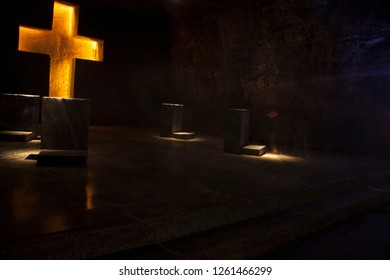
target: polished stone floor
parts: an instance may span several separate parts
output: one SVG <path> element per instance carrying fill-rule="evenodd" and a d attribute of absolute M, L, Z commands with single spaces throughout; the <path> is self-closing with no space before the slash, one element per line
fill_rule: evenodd
<path fill-rule="evenodd" d="M 124 224 L 132 224 L 141 228 L 145 231 L 155 231 L 155 235 L 161 234 L 161 239 L 188 234 L 220 225 L 231 223 L 257 214 L 251 203 L 257 199 L 329 182 L 389 169 L 390 163 L 385 161 L 319 152 L 288 154 L 276 154 L 268 153 L 261 157 L 227 154 L 223 152 L 223 138 L 216 136 L 199 134 L 196 139 L 188 141 L 159 138 L 156 129 L 134 128 L 91 127 L 88 167 L 77 168 L 37 167 L 33 156 L 38 153 L 40 148 L 40 141 L 36 140 L 26 143 L 0 142 L 0 246 L 57 233 L 71 232 L 91 228 L 113 227 Z M 159 232 L 159 225 L 172 223 L 170 235 Z"/>
<path fill-rule="evenodd" d="M 270 254 L 261 257 L 261 259 L 290 260 L 390 260 L 390 206 L 383 209 L 352 219 L 338 226 L 321 233 L 319 233 L 300 241 L 287 246 Z"/>

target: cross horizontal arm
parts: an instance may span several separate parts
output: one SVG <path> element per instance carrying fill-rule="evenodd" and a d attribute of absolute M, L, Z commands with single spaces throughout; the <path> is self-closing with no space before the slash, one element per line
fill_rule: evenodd
<path fill-rule="evenodd" d="M 32 28 L 24 26 L 19 26 L 19 41 L 18 50 L 21 51 L 51 55 L 50 50 L 48 47 L 48 43 L 51 39 L 51 35 L 52 31 L 50 30 L 36 28 Z"/>
<path fill-rule="evenodd" d="M 82 36 L 75 36 L 74 38 L 74 42 L 75 58 L 96 61 L 103 61 L 103 40 L 100 40 L 86 37 Z"/>

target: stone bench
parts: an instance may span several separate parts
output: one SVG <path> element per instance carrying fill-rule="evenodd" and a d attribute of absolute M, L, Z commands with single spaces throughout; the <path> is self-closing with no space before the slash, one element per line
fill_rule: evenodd
<path fill-rule="evenodd" d="M 249 143 L 249 131 L 250 111 L 246 109 L 227 109 L 225 117 L 225 124 L 224 151 L 228 153 L 241 154 L 249 155 L 260 156 L 266 153 L 266 146 L 260 145 L 253 145 Z"/>
<path fill-rule="evenodd" d="M 5 141 L 9 141 L 26 142 L 30 141 L 38 136 L 39 132 L 40 97 L 39 95 L 31 95 L 17 94 L 3 93 L 0 97 L 0 140 Z"/>
<path fill-rule="evenodd" d="M 171 138 L 185 140 L 195 139 L 195 133 L 191 132 L 186 132 L 182 131 L 184 105 L 180 104 L 162 103 L 161 109 L 160 130 L 160 137 Z"/>

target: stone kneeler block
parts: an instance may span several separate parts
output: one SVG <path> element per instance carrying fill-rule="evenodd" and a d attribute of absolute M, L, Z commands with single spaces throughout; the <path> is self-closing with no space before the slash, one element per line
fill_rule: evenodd
<path fill-rule="evenodd" d="M 88 149 L 90 100 L 86 99 L 63 98 L 43 97 L 42 102 L 41 147 L 42 151 L 38 154 L 37 166 L 83 166 L 87 165 Z"/>
<path fill-rule="evenodd" d="M 191 132 L 186 132 L 182 131 L 183 115 L 184 110 L 184 106 L 181 104 L 163 103 L 161 108 L 160 131 L 160 136 L 162 137 L 180 139 L 184 140 L 195 139 L 195 133 Z"/>
<path fill-rule="evenodd" d="M 33 95 L 13 94 L 3 93 L 0 97 L 0 140 L 7 141 L 14 141 L 27 142 L 37 137 L 39 133 L 39 124 L 40 102 L 40 95 Z"/>
<path fill-rule="evenodd" d="M 225 130 L 224 147 L 224 151 L 228 153 L 241 154 L 260 156 L 266 153 L 266 146 L 258 145 L 249 145 L 249 131 L 250 111 L 246 109 L 227 109 L 225 117 Z"/>

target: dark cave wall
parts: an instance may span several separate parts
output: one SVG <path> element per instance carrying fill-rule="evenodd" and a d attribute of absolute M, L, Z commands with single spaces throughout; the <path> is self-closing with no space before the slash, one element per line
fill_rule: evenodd
<path fill-rule="evenodd" d="M 103 125 L 146 126 L 158 126 L 160 118 L 160 106 L 171 94 L 170 46 L 169 41 L 169 21 L 167 15 L 136 11 L 124 11 L 113 9 L 105 9 L 95 8 L 83 5 L 84 13 L 80 13 L 80 21 L 83 17 L 84 25 L 79 24 L 79 34 L 87 34 L 96 38 L 104 38 L 105 42 L 104 59 L 103 63 L 78 60 L 76 65 L 75 90 L 82 97 L 92 96 L 91 105 L 91 117 L 94 123 Z"/>
<path fill-rule="evenodd" d="M 256 141 L 269 144 L 273 150 L 284 151 L 302 150 L 309 147 L 377 156 L 390 156 L 389 143 L 389 73 L 389 20 L 385 1 L 329 1 L 323 0 L 291 1 L 287 0 L 271 1 L 227 1 L 216 7 L 207 8 L 198 6 L 184 7 L 173 16 L 172 45 L 175 93 L 176 100 L 185 104 L 185 124 L 195 129 L 213 132 L 223 132 L 224 109 L 230 107 L 251 109 L 251 138 Z"/>
<path fill-rule="evenodd" d="M 284 151 L 303 150 L 308 147 L 363 154 L 389 157 L 389 90 L 390 14 L 386 1 L 350 0 L 266 0 L 262 1 L 250 0 L 193 0 L 170 2 L 166 12 L 134 11 L 97 5 L 93 0 L 72 1 L 80 6 L 79 34 L 105 40 L 104 63 L 78 60 L 76 66 L 75 97 L 91 99 L 91 125 L 159 125 L 160 102 L 179 102 L 185 104 L 184 127 L 198 131 L 224 133 L 224 110 L 230 107 L 251 109 L 251 138 L 255 141 L 268 144 L 273 150 Z M 17 52 L 18 25 L 22 24 L 49 29 L 51 25 L 52 0 L 31 1 L 13 2 L 10 10 L 1 20 L 6 39 L 1 45 L 2 60 L 1 91 L 47 95 L 49 72 L 48 56 Z"/>

